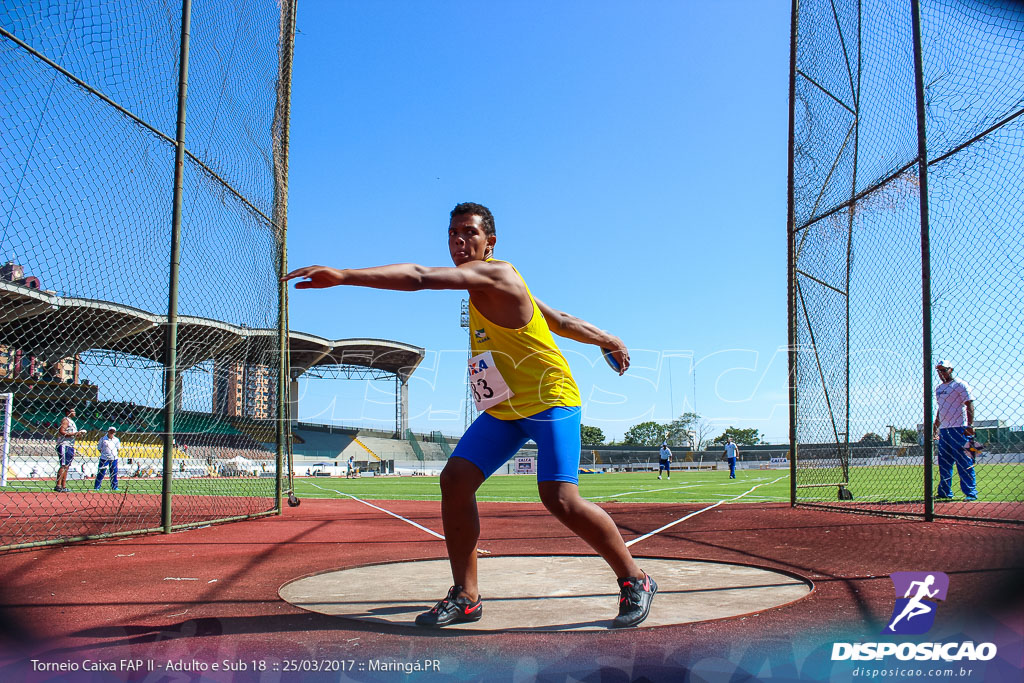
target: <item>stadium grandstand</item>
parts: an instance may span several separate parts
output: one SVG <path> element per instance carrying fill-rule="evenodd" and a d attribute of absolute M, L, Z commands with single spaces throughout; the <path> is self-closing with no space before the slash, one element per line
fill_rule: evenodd
<path fill-rule="evenodd" d="M 76 442 L 80 458 L 75 476 L 93 476 L 98 459 L 97 442 L 110 426 L 117 430 L 127 474 L 158 476 L 162 469 L 163 409 L 131 402 L 99 400 L 100 386 L 80 377 L 80 368 L 90 356 L 103 355 L 106 362 L 160 362 L 163 356 L 164 334 L 161 317 L 115 302 L 66 297 L 41 289 L 38 279 L 24 276 L 21 268 L 9 263 L 0 275 L 0 349 L 0 393 L 13 396 L 7 478 L 45 478 L 54 475 L 53 446 L 65 409 L 75 407 L 77 428 L 88 432 Z M 276 417 L 263 406 L 273 403 L 266 358 L 277 339 L 277 329 L 257 329 L 204 318 L 179 317 L 179 370 L 206 365 L 214 375 L 209 411 L 183 409 L 179 390 L 173 458 L 183 475 L 195 476 L 248 474 L 271 477 L 276 470 Z M 290 334 L 290 391 L 294 416 L 298 379 L 309 371 L 317 376 L 394 378 L 396 383 L 396 434 L 407 427 L 408 403 L 407 381 L 423 358 L 423 349 L 397 341 L 373 339 L 328 339 L 292 330 Z M 356 435 L 349 430 L 314 425 L 299 429 L 293 441 L 301 454 L 340 455 Z M 71 326 L 81 332 L 72 339 L 60 332 Z M 232 349 L 232 362 L 222 362 L 226 350 Z M 110 386 L 104 392 L 117 395 L 120 387 Z M 383 454 L 396 455 L 393 450 L 377 445 Z"/>

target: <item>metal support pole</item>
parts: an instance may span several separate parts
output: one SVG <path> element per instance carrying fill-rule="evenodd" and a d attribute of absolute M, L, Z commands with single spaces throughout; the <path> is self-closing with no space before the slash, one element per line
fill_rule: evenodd
<path fill-rule="evenodd" d="M 173 471 L 174 422 L 177 399 L 177 332 L 178 286 L 181 245 L 181 223 L 183 199 L 183 182 L 185 151 L 185 135 L 191 0 L 182 0 L 181 32 L 180 37 L 175 166 L 172 216 L 168 311 L 165 337 L 164 360 L 164 419 L 163 469 L 162 488 L 162 528 L 165 533 L 170 533 L 172 528 L 172 495 L 171 484 Z"/>
<path fill-rule="evenodd" d="M 787 296 L 789 395 L 790 485 L 791 506 L 796 506 L 797 484 L 797 475 L 796 466 L 798 454 L 797 433 L 797 348 L 796 261 L 796 241 L 794 193 L 796 64 L 799 6 L 799 0 L 792 0 L 791 13 L 790 67 L 789 84 L 789 125 L 787 207 Z"/>
<path fill-rule="evenodd" d="M 931 360 L 932 350 L 930 276 L 930 243 L 928 185 L 928 158 L 926 134 L 926 114 L 921 33 L 921 16 L 919 0 L 911 0 L 918 146 L 919 197 L 920 207 L 922 279 L 922 344 L 924 439 L 924 486 L 925 520 L 931 522 L 934 518 L 933 476 L 933 441 L 928 437 L 933 418 L 932 399 L 932 375 Z"/>
<path fill-rule="evenodd" d="M 851 291 L 853 244 L 853 231 L 858 204 L 854 199 L 857 195 L 857 180 L 859 164 L 859 131 L 861 63 L 861 52 L 862 38 L 860 33 L 861 21 L 860 9 L 858 6 L 858 23 L 857 46 L 858 54 L 856 88 L 851 73 L 851 84 L 854 113 L 854 130 L 853 167 L 850 192 L 851 201 L 848 213 L 845 301 L 845 420 L 846 438 L 843 446 L 842 477 L 845 482 L 850 482 L 850 374 L 851 335 L 850 331 Z"/>
<path fill-rule="evenodd" d="M 295 26 L 296 0 L 292 0 L 281 4 L 281 20 L 277 103 L 274 125 L 274 197 L 273 216 L 278 246 L 278 346 L 279 352 L 277 406 L 275 508 L 279 515 L 282 511 L 284 488 L 284 475 L 288 476 L 289 494 L 294 494 L 290 458 L 286 457 L 291 426 L 290 403 L 290 349 L 288 329 L 288 284 L 280 280 L 288 273 L 287 258 L 287 241 L 288 162 L 290 122 L 290 103 Z"/>

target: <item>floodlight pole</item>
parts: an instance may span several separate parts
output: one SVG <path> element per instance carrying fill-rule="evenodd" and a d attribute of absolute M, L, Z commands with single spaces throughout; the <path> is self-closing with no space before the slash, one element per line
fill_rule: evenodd
<path fill-rule="evenodd" d="M 190 28 L 191 0 L 182 0 L 181 20 L 175 161 L 169 278 L 168 310 L 164 349 L 164 429 L 161 521 L 164 533 L 170 533 L 172 525 L 172 492 L 171 485 L 173 470 L 174 422 L 177 399 L 177 355 L 178 296 L 181 247 L 181 224 L 183 200 L 183 181 L 185 150 L 186 111 Z"/>
<path fill-rule="evenodd" d="M 932 345 L 930 279 L 930 242 L 928 184 L 928 158 L 926 134 L 926 112 L 921 35 L 921 13 L 919 0 L 911 0 L 917 127 L 920 219 L 921 229 L 922 327 L 923 398 L 924 434 L 923 452 L 924 460 L 924 484 L 925 521 L 934 520 L 933 475 L 933 441 L 927 436 L 933 420 L 932 395 L 933 390 L 931 361 Z"/>

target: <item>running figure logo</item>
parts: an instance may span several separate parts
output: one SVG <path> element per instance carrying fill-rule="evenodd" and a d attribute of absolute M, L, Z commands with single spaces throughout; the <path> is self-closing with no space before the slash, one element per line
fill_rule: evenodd
<path fill-rule="evenodd" d="M 894 585 L 896 597 L 893 613 L 889 623 L 882 633 L 913 635 L 926 633 L 933 625 L 937 608 L 935 600 L 946 600 L 950 577 L 941 572 L 897 572 L 890 575 Z"/>

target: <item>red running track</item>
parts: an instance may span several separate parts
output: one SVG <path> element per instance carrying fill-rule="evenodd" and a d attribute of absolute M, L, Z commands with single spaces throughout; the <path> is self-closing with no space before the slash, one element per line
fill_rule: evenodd
<path fill-rule="evenodd" d="M 0 680 L 34 681 L 79 680 L 33 670 L 30 659 L 52 662 L 131 659 L 180 662 L 263 661 L 273 667 L 320 660 L 408 662 L 438 659 L 447 678 L 462 680 L 488 679 L 561 680 L 571 677 L 675 679 L 698 661 L 727 667 L 800 658 L 834 640 L 871 637 L 882 629 L 893 608 L 893 588 L 887 574 L 896 571 L 943 571 L 951 577 L 950 592 L 940 611 L 949 627 L 982 615 L 1022 634 L 1020 579 L 1024 561 L 1024 530 L 1010 526 L 914 521 L 795 508 L 782 504 L 731 504 L 707 511 L 631 547 L 636 556 L 726 561 L 783 570 L 810 579 L 815 588 L 805 599 L 777 608 L 725 620 L 621 632 L 455 634 L 358 623 L 302 611 L 279 599 L 278 587 L 296 577 L 344 567 L 446 556 L 442 540 L 353 500 L 308 500 L 282 515 L 179 532 L 0 554 L 6 640 L 0 665 Z M 553 520 L 541 505 L 482 503 L 482 545 L 496 555 L 590 554 L 583 543 Z M 693 505 L 605 504 L 628 541 L 701 508 Z M 387 501 L 377 504 L 438 532 L 441 528 L 438 503 Z M 204 680 L 347 680 L 338 673 L 203 673 Z M 400 673 L 358 671 L 348 674 L 352 680 L 413 680 Z M 87 680 L 168 680 L 148 674 L 119 671 Z"/>

